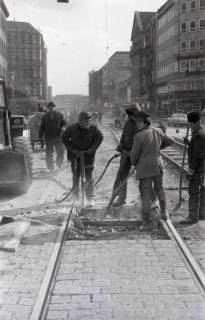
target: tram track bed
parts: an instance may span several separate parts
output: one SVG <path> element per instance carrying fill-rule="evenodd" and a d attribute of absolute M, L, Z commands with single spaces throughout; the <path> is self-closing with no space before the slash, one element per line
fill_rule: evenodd
<path fill-rule="evenodd" d="M 100 183 L 96 188 L 96 203 L 95 210 L 83 212 L 84 220 L 80 214 L 77 219 L 84 221 L 85 233 L 81 239 L 78 232 L 71 234 L 70 240 L 66 241 L 63 246 L 60 264 L 48 303 L 45 319 L 100 320 L 154 319 L 159 320 L 204 320 L 205 308 L 204 298 L 201 292 L 181 256 L 172 241 L 159 230 L 151 232 L 143 232 L 139 231 L 140 223 L 140 200 L 138 188 L 134 177 L 129 179 L 127 203 L 118 212 L 114 211 L 101 222 L 100 218 L 105 210 L 111 195 L 112 187 L 120 160 L 115 159 Z M 9 319 L 30 320 L 31 315 L 41 283 L 49 258 L 56 243 L 56 237 L 52 232 L 58 233 L 63 222 L 64 214 L 63 207 L 68 207 L 73 203 L 68 201 L 58 205 L 50 202 L 39 207 L 31 206 L 28 212 L 15 211 L 14 215 L 20 214 L 22 218 L 27 218 L 41 221 L 43 226 L 51 225 L 54 230 L 46 236 L 44 231 L 23 239 L 20 248 L 8 259 L 12 266 L 13 259 L 17 259 L 19 263 L 11 268 L 8 263 L 3 268 L 1 272 L 4 272 L 3 302 L 0 306 L 0 319 Z M 197 241 L 204 240 L 201 230 L 196 237 L 196 226 L 184 227 L 178 223 L 187 213 L 187 185 L 184 184 L 183 196 L 184 200 L 181 207 L 171 218 L 174 224 L 188 245 L 192 245 L 193 256 L 199 248 Z M 169 212 L 175 206 L 178 200 L 178 181 L 177 170 L 167 163 L 164 178 Z M 96 158 L 96 165 L 94 175 L 95 180 L 99 176 L 107 161 L 115 151 L 116 144 L 108 131 L 103 129 L 105 140 Z M 71 182 L 71 173 L 62 171 L 59 175 L 60 182 L 66 185 Z M 21 288 L 20 284 L 22 278 L 23 270 L 28 274 Z M 6 261 L 8 253 L 1 252 L 1 260 Z M 12 306 L 8 302 L 13 294 L 16 294 Z M 203 253 L 202 246 L 198 252 L 201 258 Z M 76 231 L 75 223 L 68 227 Z M 202 228 L 203 222 L 199 222 L 199 228 Z M 39 281 L 33 276 L 37 275 Z M 29 258 L 35 255 L 35 259 Z"/>

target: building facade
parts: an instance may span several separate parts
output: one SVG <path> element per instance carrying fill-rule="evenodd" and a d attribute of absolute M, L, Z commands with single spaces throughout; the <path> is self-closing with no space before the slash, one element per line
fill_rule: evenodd
<path fill-rule="evenodd" d="M 4 78 L 7 82 L 7 40 L 6 25 L 6 21 L 9 15 L 9 13 L 5 4 L 3 0 L 1 0 L 0 3 L 0 77 Z"/>
<path fill-rule="evenodd" d="M 119 93 L 120 83 L 124 81 L 129 79 L 131 76 L 131 64 L 130 60 L 129 53 L 128 51 L 117 51 L 111 56 L 106 64 L 103 68 L 103 97 L 104 103 L 106 103 L 111 107 L 117 107 L 121 105 L 121 103 L 119 97 Z"/>
<path fill-rule="evenodd" d="M 103 104 L 102 79 L 103 74 L 103 70 L 101 67 L 101 69 L 96 71 L 92 70 L 93 71 L 89 72 L 89 102 L 90 106 L 94 107 L 96 106 L 100 106 Z"/>
<path fill-rule="evenodd" d="M 168 0 L 158 11 L 157 17 L 156 38 L 156 99 L 158 108 L 160 113 L 168 115 L 174 112 L 187 112 L 191 110 L 201 110 L 205 105 L 205 0 L 198 0 L 180 1 Z"/>
<path fill-rule="evenodd" d="M 8 52 L 8 73 L 11 85 L 16 91 L 24 95 L 29 100 L 34 102 L 47 101 L 47 51 L 42 34 L 29 23 L 12 21 L 7 21 Z"/>
<path fill-rule="evenodd" d="M 147 105 L 151 96 L 153 100 L 152 93 L 148 93 L 148 87 L 152 86 L 154 81 L 154 74 L 151 69 L 155 67 L 153 62 L 154 58 L 155 38 L 155 22 L 154 18 L 155 14 L 154 12 L 141 12 L 135 11 L 132 32 L 131 36 L 131 40 L 132 44 L 130 50 L 130 54 L 132 70 L 131 87 L 131 92 L 132 100 L 138 102 L 142 105 Z"/>

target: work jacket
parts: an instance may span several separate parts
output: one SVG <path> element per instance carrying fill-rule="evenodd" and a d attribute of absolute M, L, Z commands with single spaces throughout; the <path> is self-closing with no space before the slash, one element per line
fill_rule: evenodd
<path fill-rule="evenodd" d="M 78 123 L 75 123 L 74 125 L 68 126 L 62 135 L 62 141 L 66 148 L 67 148 L 67 152 L 68 160 L 73 161 L 75 158 L 78 151 L 85 151 L 85 165 L 92 165 L 94 162 L 95 154 L 97 149 L 100 145 L 101 144 L 103 139 L 103 135 L 99 129 L 95 125 L 91 125 L 88 129 L 82 129 Z M 87 150 L 88 151 L 89 149 L 89 153 L 86 153 Z"/>
<path fill-rule="evenodd" d="M 145 178 L 156 176 L 161 174 L 163 169 L 163 164 L 160 153 L 160 149 L 164 148 L 174 143 L 174 140 L 165 135 L 160 129 L 148 126 L 139 131 L 135 134 L 132 148 L 131 153 L 131 164 L 136 167 L 136 179 L 140 179 Z"/>
<path fill-rule="evenodd" d="M 66 126 L 66 122 L 63 118 L 63 116 L 60 112 L 54 111 L 51 113 L 52 112 L 47 112 L 43 117 L 41 123 L 39 131 L 39 139 L 42 140 L 44 134 L 45 140 L 53 139 L 57 139 L 61 137 L 61 133 L 62 127 Z"/>
<path fill-rule="evenodd" d="M 125 124 L 120 141 L 120 143 L 117 148 L 118 153 L 119 152 L 122 152 L 122 150 L 130 151 L 132 147 L 134 135 L 136 134 L 138 130 L 137 131 L 136 123 L 130 119 L 129 118 Z"/>
<path fill-rule="evenodd" d="M 188 160 L 189 168 L 193 170 L 194 170 L 195 173 L 204 173 L 205 165 L 204 167 L 205 155 L 205 132 L 204 128 L 200 125 L 192 132 L 192 137 L 189 143 L 188 152 Z"/>

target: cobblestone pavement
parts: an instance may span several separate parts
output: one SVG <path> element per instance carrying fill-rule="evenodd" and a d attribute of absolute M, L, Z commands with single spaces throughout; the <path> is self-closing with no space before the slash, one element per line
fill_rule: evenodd
<path fill-rule="evenodd" d="M 62 261 L 53 291 L 46 320 L 56 319 L 83 320 L 127 320 L 136 319 L 145 320 L 151 319 L 162 320 L 205 320 L 205 302 L 197 286 L 191 276 L 179 254 L 171 241 L 167 240 L 119 240 L 115 241 L 72 241 L 65 244 Z"/>
<path fill-rule="evenodd" d="M 66 275 L 65 286 L 67 291 L 63 293 L 55 291 L 49 313 L 49 319 L 67 319 L 66 308 L 70 306 L 73 311 L 69 319 L 93 319 L 97 320 L 104 319 L 108 320 L 113 319 L 152 319 L 149 314 L 153 314 L 153 319 L 188 319 L 196 320 L 203 319 L 204 303 L 178 255 L 168 246 L 173 246 L 167 241 L 151 241 L 150 234 L 144 234 L 144 240 L 123 240 L 92 242 L 80 241 L 68 242 L 65 251 L 69 249 L 69 257 L 63 265 L 65 272 L 59 274 L 59 277 Z M 35 245 L 38 236 L 35 235 L 29 246 L 21 245 L 15 253 L 0 252 L 0 319 L 12 320 L 16 319 L 23 320 L 29 319 L 29 315 L 36 297 L 53 245 L 49 241 L 43 245 L 39 240 L 39 246 Z M 38 174 L 27 194 L 21 197 L 9 200 L 9 205 L 1 201 L 2 206 L 8 213 L 16 210 L 16 214 L 28 211 L 37 211 L 44 203 L 49 213 L 50 205 L 53 211 L 50 220 L 55 220 L 55 208 L 53 204 L 53 199 L 57 192 L 62 192 L 67 185 L 71 184 L 71 170 L 67 167 L 55 177 L 46 178 L 37 170 Z M 101 182 L 96 188 L 96 206 L 100 208 L 105 207 L 110 197 L 114 180 L 118 166 L 120 160 L 115 160 L 109 168 Z M 118 219 L 140 218 L 140 201 L 138 188 L 134 179 L 130 179 L 128 185 L 128 196 L 126 210 L 121 210 Z M 114 154 L 116 145 L 114 138 L 110 138 L 109 132 L 104 130 L 105 139 L 97 153 L 94 174 L 95 179 L 99 176 L 109 158 Z M 168 201 L 170 207 L 176 204 L 178 191 L 172 189 L 176 188 L 176 175 L 166 171 L 164 180 Z M 200 248 L 195 242 L 196 238 L 192 238 L 193 251 L 198 250 L 202 262 L 203 242 Z M 103 282 L 106 288 L 113 288 L 114 292 L 106 292 L 100 289 Z M 45 165 L 44 159 L 35 163 L 36 169 Z M 180 214 L 185 215 L 187 208 L 186 201 L 180 210 Z M 175 314 L 173 305 L 178 306 L 179 314 Z M 63 287 L 63 280 L 59 279 L 57 286 Z M 168 310 L 169 317 L 163 317 L 166 309 Z M 78 289 L 69 291 L 69 287 L 72 282 L 71 289 L 77 286 Z M 139 317 L 137 312 L 141 312 L 144 318 Z M 156 317 L 155 311 L 160 312 L 160 316 Z M 132 317 L 133 309 L 135 313 L 135 318 Z M 195 236 L 196 232 L 188 232 Z M 188 233 L 185 229 L 185 238 Z M 186 198 L 186 192 L 182 195 Z M 136 285 L 133 279 L 137 279 Z M 81 289 L 85 291 L 75 292 Z M 91 315 L 96 311 L 95 316 Z M 134 210 L 129 210 L 130 206 Z"/>
<path fill-rule="evenodd" d="M 29 319 L 29 315 L 38 292 L 45 270 L 47 266 L 49 257 L 51 253 L 53 244 L 49 243 L 42 246 L 24 246 L 22 245 L 17 249 L 15 253 L 5 252 L 0 252 L 0 320 L 25 320 Z"/>

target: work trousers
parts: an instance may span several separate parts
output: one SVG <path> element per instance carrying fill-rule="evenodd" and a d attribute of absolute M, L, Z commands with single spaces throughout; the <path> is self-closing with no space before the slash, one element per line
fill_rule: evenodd
<path fill-rule="evenodd" d="M 47 139 L 46 142 L 46 161 L 47 167 L 49 170 L 53 170 L 54 168 L 54 161 L 53 159 L 54 147 L 57 155 L 56 158 L 56 163 L 58 167 L 61 167 L 63 163 L 64 157 L 64 148 L 60 138 L 56 138 L 58 139 Z"/>
<path fill-rule="evenodd" d="M 126 179 L 129 174 L 131 166 L 130 158 L 129 156 L 122 153 L 120 161 L 120 164 L 116 177 L 113 187 L 113 192 L 117 189 L 124 180 L 125 179 Z M 119 195 L 120 200 L 125 201 L 127 196 L 127 181 L 126 181 L 120 190 L 118 195 Z"/>
<path fill-rule="evenodd" d="M 195 173 L 191 178 L 189 181 L 188 191 L 189 197 L 189 216 L 192 220 L 197 221 L 199 220 L 197 219 L 205 219 L 205 187 L 201 184 L 203 184 L 203 174 Z"/>
<path fill-rule="evenodd" d="M 73 175 L 73 192 L 78 198 L 79 194 L 79 186 L 81 174 L 81 169 L 80 158 L 76 159 L 78 160 L 71 160 L 71 167 Z M 93 169 L 93 165 L 85 165 L 85 190 L 86 196 L 89 200 L 90 199 L 94 197 L 94 182 L 92 177 Z"/>
<path fill-rule="evenodd" d="M 145 223 L 148 223 L 150 219 L 151 209 L 151 203 L 153 200 L 153 188 L 156 195 L 160 203 L 164 203 L 165 205 L 166 197 L 165 199 L 165 194 L 163 186 L 163 175 L 161 174 L 156 176 L 145 178 L 143 178 L 139 180 L 139 186 L 141 198 L 142 214 L 142 218 Z"/>

